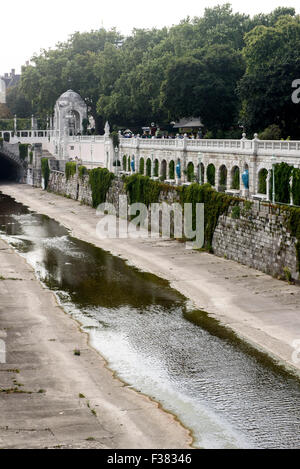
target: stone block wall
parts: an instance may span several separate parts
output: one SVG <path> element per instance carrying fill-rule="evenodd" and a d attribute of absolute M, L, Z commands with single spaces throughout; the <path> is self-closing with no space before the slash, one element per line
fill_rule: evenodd
<path fill-rule="evenodd" d="M 276 277 L 284 277 L 284 268 L 288 269 L 294 279 L 299 279 L 298 264 L 296 252 L 296 246 L 297 240 L 291 236 L 287 226 L 287 214 L 279 207 L 274 209 L 269 205 L 257 201 L 249 203 L 245 206 L 243 201 L 240 202 L 238 217 L 236 208 L 231 207 L 228 214 L 220 217 L 214 234 L 212 245 L 214 254 L 236 261 Z M 67 181 L 63 172 L 51 171 L 48 189 L 58 194 L 69 197 L 87 205 L 92 205 L 92 195 L 87 176 L 81 179 L 77 174 Z M 124 181 L 120 179 L 114 179 L 107 195 L 107 202 L 112 203 L 116 208 L 118 214 L 119 195 L 125 195 Z M 166 202 L 170 204 L 181 201 L 178 191 L 170 189 L 160 193 L 159 202 Z"/>
<path fill-rule="evenodd" d="M 292 237 L 287 228 L 287 216 L 284 211 L 280 212 L 280 208 L 274 211 L 269 204 L 262 204 L 258 202 L 254 202 L 250 210 L 245 210 L 243 202 L 240 202 L 240 217 L 235 219 L 232 206 L 227 216 L 224 215 L 220 217 L 214 234 L 212 246 L 214 254 L 234 260 L 276 277 L 284 277 L 284 268 L 288 268 L 295 280 L 299 278 L 297 255 L 296 254 L 296 238 Z"/>

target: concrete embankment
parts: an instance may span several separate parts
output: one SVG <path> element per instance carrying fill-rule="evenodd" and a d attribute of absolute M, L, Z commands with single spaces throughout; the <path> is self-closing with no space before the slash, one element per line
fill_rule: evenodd
<path fill-rule="evenodd" d="M 299 287 L 273 278 L 249 267 L 202 252 L 189 251 L 185 249 L 185 245 L 174 241 L 164 241 L 157 239 L 97 239 L 96 226 L 99 220 L 94 209 L 81 205 L 77 202 L 28 186 L 14 184 L 0 186 L 0 190 L 26 205 L 33 210 L 47 215 L 57 220 L 69 229 L 73 236 L 96 245 L 127 260 L 139 268 L 153 273 L 170 281 L 172 286 L 189 298 L 198 309 L 205 310 L 224 325 L 230 328 L 249 343 L 262 350 L 298 374 L 300 370 L 300 364 L 293 361 L 293 342 L 300 338 L 300 291 Z"/>
<path fill-rule="evenodd" d="M 191 442 L 190 434 L 178 423 L 173 416 L 159 409 L 158 405 L 146 397 L 137 393 L 115 378 L 100 356 L 88 343 L 88 336 L 79 330 L 79 325 L 64 312 L 57 303 L 54 294 L 40 284 L 30 266 L 4 242 L 0 240 L 0 318 L 1 360 L 3 362 L 3 343 L 6 347 L 6 363 L 0 363 L 0 448 L 142 448 L 187 448 Z M 26 186 L 14 186 L 17 191 Z M 80 351 L 80 355 L 75 355 L 74 350 Z"/>

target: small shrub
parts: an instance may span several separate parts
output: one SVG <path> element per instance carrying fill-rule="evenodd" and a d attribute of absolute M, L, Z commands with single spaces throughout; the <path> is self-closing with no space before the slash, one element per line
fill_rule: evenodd
<path fill-rule="evenodd" d="M 284 270 L 284 274 L 286 281 L 288 281 L 290 284 L 292 281 L 292 276 L 290 271 L 288 267 L 284 267 L 283 272 Z"/>

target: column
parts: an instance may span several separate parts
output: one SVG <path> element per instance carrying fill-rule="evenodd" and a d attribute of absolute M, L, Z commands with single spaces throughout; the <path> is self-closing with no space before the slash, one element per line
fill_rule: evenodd
<path fill-rule="evenodd" d="M 203 183 L 206 184 L 207 182 L 207 166 L 206 168 L 204 164 L 203 163 L 204 172 L 204 176 L 203 180 L 204 178 Z"/>

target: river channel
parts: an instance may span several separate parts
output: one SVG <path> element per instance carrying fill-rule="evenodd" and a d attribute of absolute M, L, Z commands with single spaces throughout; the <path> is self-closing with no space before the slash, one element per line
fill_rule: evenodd
<path fill-rule="evenodd" d="M 194 445 L 199 448 L 300 448 L 300 384 L 297 379 L 285 373 L 264 356 L 254 352 L 201 311 L 190 311 L 188 300 L 169 286 L 168 282 L 129 266 L 122 260 L 92 245 L 71 237 L 66 229 L 50 218 L 30 212 L 27 208 L 4 195 L 0 194 L 0 236 L 18 251 L 34 269 L 38 278 L 55 293 L 63 308 L 82 324 L 82 329 L 89 333 L 91 343 L 107 361 L 109 366 L 124 382 L 161 403 L 163 408 L 173 413 L 194 434 Z"/>

